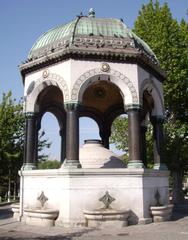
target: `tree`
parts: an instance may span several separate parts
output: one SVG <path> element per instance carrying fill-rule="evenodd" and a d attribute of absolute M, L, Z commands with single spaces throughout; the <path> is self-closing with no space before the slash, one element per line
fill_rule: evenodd
<path fill-rule="evenodd" d="M 22 164 L 23 154 L 22 147 L 23 149 L 24 120 L 24 116 L 22 112 L 22 105 L 21 101 L 16 105 L 16 100 L 11 98 L 11 91 L 7 95 L 3 94 L 2 98 L 2 102 L 0 104 L 0 175 L 0 179 L 1 191 L 5 191 L 7 188 L 8 181 L 11 185 L 11 181 L 17 181 L 17 172 L 20 168 Z"/>
<path fill-rule="evenodd" d="M 59 161 L 55 160 L 46 160 L 44 161 L 40 161 L 38 165 L 38 169 L 55 169 L 60 168 L 61 164 Z"/>
<path fill-rule="evenodd" d="M 187 43 L 184 41 L 187 37 L 186 28 L 187 24 L 184 20 L 182 23 L 182 26 L 173 18 L 166 2 L 162 7 L 160 5 L 158 0 L 154 3 L 150 0 L 149 4 L 143 5 L 141 10 L 135 22 L 134 30 L 138 36 L 142 38 L 149 45 L 156 55 L 160 63 L 161 68 L 166 72 L 167 78 L 164 82 L 164 89 L 165 105 L 168 110 L 173 113 L 174 117 L 183 121 L 187 121 L 185 113 L 188 111 L 188 100 L 187 89 L 188 72 L 187 49 Z"/>
<path fill-rule="evenodd" d="M 188 96 L 187 92 L 188 88 L 188 39 L 187 35 L 188 25 L 183 19 L 180 24 L 173 18 L 166 2 L 162 7 L 160 5 L 158 0 L 154 4 L 151 0 L 147 5 L 143 6 L 135 22 L 135 26 L 134 31 L 145 41 L 146 41 L 155 53 L 160 63 L 161 68 L 166 72 L 167 78 L 164 82 L 164 88 L 165 106 L 167 110 L 167 123 L 165 124 L 166 128 L 167 142 L 167 156 L 166 161 L 170 170 L 172 171 L 174 180 L 173 188 L 174 202 L 177 203 L 182 201 L 181 193 L 182 185 L 182 177 L 187 169 L 187 162 L 185 156 L 188 151 L 188 145 L 186 145 L 188 125 L 187 121 L 188 111 Z"/>
<path fill-rule="evenodd" d="M 123 115 L 123 116 L 118 117 L 115 121 L 112 126 L 112 132 L 110 140 L 111 143 L 115 143 L 117 148 L 117 149 L 127 151 L 128 149 L 128 131 L 124 130 L 127 129 L 128 129 L 128 120 L 127 116 Z M 120 133 L 121 131 L 121 135 Z"/>
<path fill-rule="evenodd" d="M 7 94 L 3 94 L 2 99 L 0 103 L 0 196 L 4 195 L 10 187 L 11 184 L 18 185 L 19 180 L 18 177 L 18 173 L 23 163 L 23 155 L 24 139 L 25 131 L 24 133 L 25 125 L 25 116 L 23 112 L 23 104 L 22 99 L 18 102 L 12 98 L 12 93 L 8 92 Z M 44 132 L 39 137 L 39 153 L 45 146 L 49 148 L 50 144 L 47 139 L 44 139 Z M 41 158 L 45 156 L 42 155 Z"/>
<path fill-rule="evenodd" d="M 187 157 L 188 153 L 188 123 L 187 119 L 188 115 L 188 33 L 188 23 L 183 19 L 180 24 L 173 18 L 167 3 L 160 5 L 158 0 L 154 3 L 150 0 L 149 4 L 143 5 L 135 22 L 134 28 L 134 32 L 149 45 L 156 55 L 160 63 L 161 68 L 166 72 L 167 78 L 164 82 L 164 93 L 166 113 L 167 119 L 165 124 L 166 140 L 167 147 L 166 156 L 166 163 L 171 171 L 174 179 L 173 190 L 174 202 L 177 203 L 182 201 L 182 180 L 188 166 L 188 161 Z M 119 119 L 113 125 L 114 132 L 112 134 L 112 141 L 121 141 L 120 135 L 125 131 L 125 127 L 123 131 L 119 126 Z M 148 132 L 148 143 L 150 150 L 152 145 L 150 132 Z M 117 146 L 123 146 L 120 142 Z M 114 138 L 113 134 L 117 135 Z"/>

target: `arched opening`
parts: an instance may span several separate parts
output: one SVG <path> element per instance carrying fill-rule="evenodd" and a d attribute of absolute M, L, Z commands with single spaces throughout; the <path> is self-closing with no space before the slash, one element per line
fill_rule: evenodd
<path fill-rule="evenodd" d="M 41 129 L 38 135 L 39 139 L 43 130 L 45 133 L 43 139 L 48 139 L 48 140 L 51 144 L 50 143 L 50 148 L 44 148 L 43 153 L 48 156 L 48 160 L 50 160 L 49 166 L 53 165 L 52 163 L 51 165 L 52 160 L 55 161 L 54 166 L 59 166 L 61 165 L 57 163 L 57 161 L 62 163 L 65 158 L 65 144 L 66 144 L 65 140 L 66 117 L 64 107 L 64 102 L 63 95 L 61 91 L 58 87 L 54 86 L 46 86 L 40 93 L 37 99 L 36 104 L 38 107 L 39 112 L 38 115 L 38 129 Z"/>
<path fill-rule="evenodd" d="M 152 112 L 155 106 L 154 100 L 151 94 L 152 93 L 147 90 L 144 90 L 143 95 L 143 100 L 142 98 L 143 104 L 141 114 L 141 152 L 143 164 L 146 166 L 144 167 L 150 167 L 152 166 L 153 154 L 153 133 L 152 116 Z"/>
<path fill-rule="evenodd" d="M 99 135 L 104 146 L 104 147 L 109 149 L 109 140 L 111 133 L 111 125 L 115 117 L 124 112 L 124 107 L 123 100 L 120 89 L 114 84 L 106 80 L 99 79 L 101 80 L 97 81 L 96 81 L 90 84 L 85 90 L 83 94 L 81 115 L 84 116 L 88 116 L 92 118 L 97 122 L 99 129 Z"/>
<path fill-rule="evenodd" d="M 80 132 L 80 146 L 82 146 L 83 145 L 85 140 L 90 139 L 100 139 L 99 132 L 99 128 L 97 124 L 92 118 L 88 117 L 81 117 L 79 118 Z"/>
<path fill-rule="evenodd" d="M 48 106 L 54 107 L 53 106 L 54 103 L 60 105 L 63 109 L 64 98 L 63 100 L 63 95 L 61 91 L 58 87 L 54 86 L 47 86 L 39 95 L 36 102 L 36 106 L 37 104 L 39 108 L 39 112 L 44 111 L 42 110 Z"/>
<path fill-rule="evenodd" d="M 124 113 L 116 117 L 112 123 L 111 130 L 112 133 L 110 139 L 110 149 L 114 152 L 126 163 L 128 162 L 128 123 L 128 117 L 126 113 Z"/>
<path fill-rule="evenodd" d="M 99 80 L 89 85 L 85 91 L 83 95 L 82 104 L 86 107 L 92 109 L 94 109 L 98 111 L 102 114 L 104 114 L 112 108 L 119 107 L 119 106 L 123 107 L 123 101 L 122 96 L 118 87 L 114 84 L 108 81 L 104 80 Z"/>
<path fill-rule="evenodd" d="M 53 114 L 49 112 L 46 112 L 43 116 L 41 122 L 41 128 L 38 135 L 39 140 L 38 143 L 38 167 L 39 169 L 48 168 L 56 168 L 60 167 L 61 155 L 61 138 L 59 134 L 59 125 L 57 120 Z M 44 147 L 43 147 L 40 145 L 44 145 Z M 40 152 L 41 146 L 42 150 Z"/>

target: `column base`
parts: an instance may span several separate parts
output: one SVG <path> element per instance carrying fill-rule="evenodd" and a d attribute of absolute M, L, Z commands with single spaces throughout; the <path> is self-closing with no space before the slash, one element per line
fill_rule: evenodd
<path fill-rule="evenodd" d="M 128 161 L 127 168 L 131 168 L 129 169 L 134 168 L 145 168 L 145 167 L 142 161 L 138 160 L 134 160 L 129 162 Z"/>
<path fill-rule="evenodd" d="M 25 163 L 27 164 L 22 164 L 24 165 L 20 168 L 23 170 L 33 170 L 37 169 L 36 165 L 32 163 Z"/>
<path fill-rule="evenodd" d="M 71 160 L 65 159 L 61 167 L 62 168 L 82 168 L 82 167 L 79 161 L 77 160 Z"/>
<path fill-rule="evenodd" d="M 165 163 L 157 163 L 156 165 L 155 163 L 153 169 L 158 170 L 168 170 L 168 169 Z"/>

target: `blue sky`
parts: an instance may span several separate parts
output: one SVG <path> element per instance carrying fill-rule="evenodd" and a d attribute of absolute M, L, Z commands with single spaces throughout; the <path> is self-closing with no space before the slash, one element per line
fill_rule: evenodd
<path fill-rule="evenodd" d="M 51 28 L 68 22 L 75 18 L 81 11 L 86 15 L 91 7 L 95 9 L 96 17 L 108 17 L 123 18 L 126 25 L 131 29 L 142 5 L 143 4 L 148 3 L 149 0 L 118 0 L 114 1 L 104 0 L 55 0 L 0 0 L 0 80 L 0 94 L 9 90 L 13 91 L 13 96 L 19 99 L 23 94 L 23 87 L 21 77 L 19 72 L 18 65 L 27 58 L 28 53 L 34 43 L 40 35 Z M 53 143 L 50 150 L 52 158 L 58 158 L 59 144 L 57 137 L 57 124 L 54 118 L 47 114 L 42 121 L 42 126 L 48 133 L 48 137 Z M 170 8 L 174 18 L 180 20 L 183 16 L 187 21 L 186 9 L 188 9 L 188 0 L 167 0 L 169 1 L 160 0 L 160 3 L 167 2 Z M 96 125 L 82 119 L 81 124 L 81 128 L 84 135 L 82 138 L 98 137 L 96 131 Z"/>

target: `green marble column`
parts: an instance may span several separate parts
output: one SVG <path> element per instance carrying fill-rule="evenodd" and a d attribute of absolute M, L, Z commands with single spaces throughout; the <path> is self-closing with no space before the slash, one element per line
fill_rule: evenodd
<path fill-rule="evenodd" d="M 138 106 L 128 106 L 126 108 L 128 116 L 128 143 L 129 155 L 128 168 L 143 168 L 144 166 L 142 162 L 141 151 L 141 139 L 140 120 L 140 107 Z"/>
<path fill-rule="evenodd" d="M 66 117 L 66 158 L 63 164 L 63 167 L 68 168 L 81 168 L 81 165 L 79 161 L 79 120 L 78 113 L 79 105 L 76 103 L 67 103 L 66 105 L 65 103 Z"/>
<path fill-rule="evenodd" d="M 167 170 L 167 167 L 165 163 L 164 162 L 164 134 L 163 129 L 164 117 L 160 116 L 153 116 L 152 115 L 151 120 L 153 127 L 153 142 L 154 160 L 154 169 L 165 170 Z"/>
<path fill-rule="evenodd" d="M 23 165 L 24 170 L 29 170 L 36 169 L 37 165 L 38 147 L 38 137 L 37 118 L 37 114 L 33 112 L 31 113 L 26 113 L 26 126 L 25 141 L 25 145 L 24 156 L 25 154 L 24 167 Z"/>

